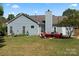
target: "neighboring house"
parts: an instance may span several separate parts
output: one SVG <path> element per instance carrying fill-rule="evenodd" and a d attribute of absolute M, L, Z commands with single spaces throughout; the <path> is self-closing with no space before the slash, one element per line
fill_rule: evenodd
<path fill-rule="evenodd" d="M 16 35 L 25 34 L 25 36 L 28 32 L 30 36 L 31 35 L 40 35 L 41 32 L 48 32 L 49 33 L 54 32 L 58 32 L 64 34 L 62 35 L 67 35 L 67 28 L 66 30 L 67 27 L 62 26 L 64 27 L 56 26 L 56 24 L 57 24 L 63 20 L 64 17 L 65 19 L 65 16 L 56 16 L 52 15 L 52 11 L 49 10 L 45 12 L 45 15 L 30 15 L 30 16 L 26 14 L 22 13 L 18 14 L 15 18 L 7 22 L 7 31 L 8 35 L 12 35 L 12 34 Z M 72 28 L 73 30 L 73 27 Z"/>

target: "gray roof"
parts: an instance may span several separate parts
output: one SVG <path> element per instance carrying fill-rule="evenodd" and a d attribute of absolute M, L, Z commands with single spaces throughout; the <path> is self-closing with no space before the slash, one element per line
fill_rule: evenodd
<path fill-rule="evenodd" d="M 44 20 L 45 22 L 45 15 L 31 15 L 30 17 L 36 21 L 40 22 L 41 24 Z M 52 22 L 54 25 L 57 24 L 57 23 L 62 21 L 64 17 L 65 18 L 67 17 L 65 16 L 56 16 L 52 15 Z"/>
<path fill-rule="evenodd" d="M 13 19 L 7 22 L 9 23 L 13 21 L 17 18 L 21 16 L 22 15 L 28 18 L 38 24 L 42 24 L 43 22 L 44 20 L 45 22 L 45 15 L 30 15 L 30 16 L 26 14 L 22 13 L 17 14 L 19 15 L 15 15 L 17 16 Z M 63 18 L 67 17 L 65 16 L 56 16 L 52 15 L 52 21 L 53 25 L 54 25 L 63 20 Z"/>

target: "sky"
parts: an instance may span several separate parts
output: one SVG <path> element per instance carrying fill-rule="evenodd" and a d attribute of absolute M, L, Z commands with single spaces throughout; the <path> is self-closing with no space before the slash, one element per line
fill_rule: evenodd
<path fill-rule="evenodd" d="M 75 3 L 74 4 L 72 3 L 4 3 L 2 4 L 4 8 L 4 16 L 6 17 L 9 15 L 7 14 L 12 14 L 17 15 L 19 13 L 25 13 L 31 15 L 44 15 L 45 13 L 48 9 L 52 11 L 52 15 L 58 16 L 62 16 L 63 11 L 64 11 L 69 8 L 75 9 L 79 10 L 79 4 Z"/>

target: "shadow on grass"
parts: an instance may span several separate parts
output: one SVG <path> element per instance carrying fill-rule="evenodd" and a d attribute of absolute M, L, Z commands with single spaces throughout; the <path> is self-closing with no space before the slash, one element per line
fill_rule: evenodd
<path fill-rule="evenodd" d="M 5 41 L 3 37 L 4 36 L 0 36 L 0 48 L 4 47 L 6 45 L 4 43 Z"/>

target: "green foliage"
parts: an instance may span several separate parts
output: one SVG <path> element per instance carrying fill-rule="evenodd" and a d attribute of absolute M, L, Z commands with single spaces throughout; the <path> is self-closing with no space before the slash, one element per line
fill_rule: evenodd
<path fill-rule="evenodd" d="M 6 36 L 6 28 L 7 30 L 6 26 L 0 25 L 0 32 L 4 33 Z"/>
<path fill-rule="evenodd" d="M 28 30 L 26 34 L 28 37 L 29 33 Z"/>
<path fill-rule="evenodd" d="M 0 32 L 4 32 L 2 33 L 6 34 L 6 23 L 5 25 L 6 19 L 4 17 L 0 16 Z"/>
<path fill-rule="evenodd" d="M 63 16 L 68 16 L 66 17 L 74 16 L 76 16 L 74 15 L 78 12 L 74 9 L 68 9 L 63 12 Z"/>
<path fill-rule="evenodd" d="M 14 14 L 9 14 L 7 20 L 11 20 L 11 19 L 15 18 Z"/>
<path fill-rule="evenodd" d="M 0 17 L 0 24 L 6 23 L 6 21 L 7 21 L 5 17 L 1 16 Z"/>
<path fill-rule="evenodd" d="M 66 16 L 67 17 L 63 19 L 58 25 L 62 26 L 71 27 L 69 28 L 74 27 L 78 28 L 79 26 L 79 11 L 75 9 L 68 9 L 64 11 L 62 16 Z M 69 32 L 69 37 L 71 37 L 73 30 L 71 32 L 69 29 L 68 34 Z"/>
<path fill-rule="evenodd" d="M 3 18 L 4 10 L 4 9 L 1 3 L 0 6 L 0 31 L 4 33 L 6 32 L 6 28 L 5 24 L 6 20 L 4 16 Z"/>
<path fill-rule="evenodd" d="M 79 25 L 79 11 L 75 9 L 68 9 L 63 12 L 62 16 L 66 16 L 67 17 L 63 19 L 59 24 L 59 25 L 66 26 L 71 26 L 78 27 Z"/>

